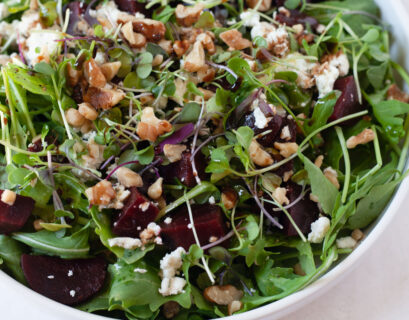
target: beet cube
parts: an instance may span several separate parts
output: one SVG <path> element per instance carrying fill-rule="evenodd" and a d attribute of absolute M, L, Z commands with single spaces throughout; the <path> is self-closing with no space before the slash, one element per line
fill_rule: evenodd
<path fill-rule="evenodd" d="M 143 195 L 140 193 L 136 187 L 130 189 L 131 193 L 124 207 L 116 220 L 113 225 L 113 233 L 116 235 L 126 237 L 138 237 L 140 231 L 144 229 L 151 222 L 155 220 L 159 211 L 157 207 Z"/>
<path fill-rule="evenodd" d="M 16 198 L 14 204 L 10 206 L 2 201 L 0 201 L 0 234 L 11 233 L 17 231 L 22 228 L 27 221 L 34 207 L 35 202 L 32 198 L 20 195 L 16 195 Z M 0 189 L 0 198 L 4 191 Z"/>
<path fill-rule="evenodd" d="M 222 237 L 226 234 L 226 227 L 220 207 L 213 205 L 206 204 L 200 205 L 191 205 L 195 228 L 201 245 L 205 245 L 208 244 L 211 237 L 218 239 Z M 168 215 L 172 218 L 171 224 L 161 223 L 161 231 L 160 235 L 164 244 L 173 249 L 178 247 L 182 247 L 187 251 L 191 245 L 196 243 L 192 229 L 190 228 L 190 222 L 188 210 L 186 206 L 185 206 L 172 215 Z"/>
<path fill-rule="evenodd" d="M 30 287 L 35 291 L 51 299 L 67 305 L 74 305 L 83 302 L 98 292 L 103 286 L 106 276 L 106 272 L 107 264 L 104 259 L 100 258 L 65 260 L 57 257 L 43 256 L 38 256 L 23 254 L 21 258 L 21 263 L 24 274 Z"/>
<path fill-rule="evenodd" d="M 160 166 L 160 173 L 166 182 L 173 183 L 175 177 L 183 184 L 188 187 L 193 187 L 196 185 L 196 181 L 195 177 L 193 173 L 191 157 L 191 153 L 189 151 L 182 153 L 182 159 L 178 161 L 165 166 Z M 205 177 L 205 173 L 206 161 L 204 155 L 199 151 L 195 156 L 195 161 L 196 169 L 200 178 L 202 179 Z"/>
<path fill-rule="evenodd" d="M 294 205 L 287 209 L 288 212 L 293 219 L 295 223 L 299 228 L 304 235 L 307 235 L 311 230 L 311 223 L 317 220 L 319 214 L 319 210 L 317 204 L 309 199 L 309 192 L 303 198 Z M 296 200 L 300 195 L 302 191 L 302 187 L 296 183 L 290 182 L 287 187 L 287 192 L 286 197 L 290 200 L 290 204 Z M 283 226 L 283 232 L 288 236 L 297 236 L 298 234 L 288 218 L 283 213 L 280 221 Z"/>
<path fill-rule="evenodd" d="M 266 127 L 261 129 L 255 126 L 255 118 L 253 114 L 254 113 L 250 113 L 245 116 L 243 126 L 248 126 L 254 130 L 254 134 L 257 135 L 266 131 L 272 131 L 256 140 L 263 146 L 266 147 L 273 147 L 274 143 L 279 138 L 281 129 L 283 124 L 283 118 L 277 115 L 273 117 L 268 123 Z"/>
<path fill-rule="evenodd" d="M 337 79 L 334 85 L 334 90 L 338 90 L 342 92 L 335 105 L 334 108 L 333 114 L 330 116 L 329 121 L 333 121 L 354 113 L 358 112 L 363 108 L 359 102 L 358 93 L 354 77 L 352 76 L 348 76 L 346 77 Z"/>

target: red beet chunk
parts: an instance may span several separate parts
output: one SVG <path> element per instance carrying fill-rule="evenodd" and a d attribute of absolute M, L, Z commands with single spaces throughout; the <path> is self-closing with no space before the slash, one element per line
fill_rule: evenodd
<path fill-rule="evenodd" d="M 283 13 L 278 13 L 275 18 L 279 23 L 284 24 L 288 26 L 293 26 L 297 24 L 301 24 L 305 27 L 308 25 L 315 29 L 318 25 L 318 21 L 314 18 L 306 15 L 306 14 L 301 12 L 297 10 L 292 10 L 290 11 L 290 15 L 289 17 Z"/>
<path fill-rule="evenodd" d="M 287 209 L 288 212 L 292 218 L 303 234 L 307 235 L 311 230 L 311 223 L 317 220 L 319 215 L 319 211 L 318 207 L 315 202 L 310 201 L 308 192 L 302 199 L 294 205 Z M 290 182 L 287 187 L 287 197 L 290 201 L 290 204 L 296 200 L 299 196 L 303 188 L 297 184 Z M 288 236 L 295 236 L 299 235 L 287 217 L 283 214 L 280 221 L 283 226 L 283 232 Z"/>
<path fill-rule="evenodd" d="M 0 202 L 0 234 L 11 233 L 17 231 L 22 228 L 27 221 L 34 207 L 35 202 L 32 198 L 20 195 L 16 195 L 16 199 L 13 205 L 11 206 L 1 201 Z M 4 190 L 0 190 L 0 198 L 1 196 Z"/>
<path fill-rule="evenodd" d="M 334 90 L 338 90 L 342 92 L 335 105 L 333 113 L 329 119 L 329 121 L 333 121 L 341 118 L 346 116 L 360 111 L 362 107 L 359 102 L 358 93 L 354 77 L 352 76 L 346 76 L 348 77 L 341 78 L 336 81 L 334 85 Z"/>
<path fill-rule="evenodd" d="M 160 169 L 160 173 L 166 182 L 174 182 L 174 178 L 176 178 L 187 187 L 192 187 L 196 185 L 196 181 L 195 177 L 193 173 L 191 157 L 191 153 L 187 151 L 182 154 L 182 159 L 178 161 L 166 166 L 162 166 Z M 196 169 L 200 178 L 203 179 L 205 178 L 205 171 L 206 163 L 204 155 L 199 151 L 195 157 L 195 161 Z"/>
<path fill-rule="evenodd" d="M 21 260 L 22 269 L 29 285 L 33 290 L 51 299 L 67 305 L 74 305 L 83 302 L 98 292 L 103 286 L 106 276 L 107 263 L 101 258 L 66 260 L 57 257 L 43 256 L 36 256 L 23 254 Z"/>
<path fill-rule="evenodd" d="M 136 12 L 140 12 L 146 16 L 150 16 L 150 11 L 145 8 L 145 3 L 142 3 L 136 0 L 115 0 L 115 2 L 118 7 L 121 11 L 125 11 L 135 15 Z"/>
<path fill-rule="evenodd" d="M 213 205 L 205 204 L 203 205 L 192 205 L 192 212 L 196 231 L 201 245 L 205 245 L 208 244 L 211 237 L 222 238 L 226 233 L 226 227 L 220 207 Z M 192 229 L 188 227 L 190 223 L 189 215 L 187 207 L 185 206 L 174 214 L 169 216 L 172 218 L 171 224 L 161 223 L 161 231 L 160 235 L 164 244 L 173 249 L 178 247 L 182 247 L 187 251 L 191 245 L 196 243 Z"/>
<path fill-rule="evenodd" d="M 280 134 L 282 126 L 284 122 L 283 118 L 277 115 L 272 118 L 268 123 L 266 127 L 261 129 L 255 126 L 255 118 L 253 114 L 254 113 L 250 113 L 245 116 L 245 119 L 243 125 L 248 126 L 253 129 L 255 136 L 266 131 L 271 130 L 271 132 L 256 140 L 263 146 L 266 147 L 273 147 L 275 142 L 279 139 Z"/>
<path fill-rule="evenodd" d="M 155 220 L 159 211 L 157 207 L 143 195 L 140 193 L 136 187 L 130 188 L 131 194 L 126 203 L 124 207 L 116 220 L 113 225 L 113 233 L 116 235 L 126 237 L 138 237 L 140 231 L 144 229 L 151 222 Z"/>

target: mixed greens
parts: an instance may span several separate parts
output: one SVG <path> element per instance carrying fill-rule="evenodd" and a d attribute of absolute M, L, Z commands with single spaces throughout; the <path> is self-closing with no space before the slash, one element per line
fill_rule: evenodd
<path fill-rule="evenodd" d="M 245 312 L 297 292 L 324 274 L 344 254 L 349 254 L 364 236 L 362 229 L 377 219 L 403 178 L 409 143 L 409 96 L 398 88 L 399 78 L 409 84 L 409 74 L 390 58 L 388 26 L 378 18 L 378 10 L 373 0 L 316 1 L 296 0 L 187 0 L 183 1 L 161 0 L 70 1 L 64 0 L 5 0 L 0 3 L 0 116 L 1 120 L 0 159 L 0 267 L 17 280 L 59 302 L 87 311 L 122 319 L 207 319 Z"/>

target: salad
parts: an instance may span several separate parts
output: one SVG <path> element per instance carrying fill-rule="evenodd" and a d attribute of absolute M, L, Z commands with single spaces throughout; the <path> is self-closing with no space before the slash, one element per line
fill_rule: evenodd
<path fill-rule="evenodd" d="M 0 4 L 0 124 L 0 268 L 42 295 L 78 309 L 120 319 L 210 319 L 244 312 L 285 297 L 307 286 L 327 271 L 343 255 L 350 253 L 364 236 L 363 229 L 376 220 L 403 178 L 409 143 L 409 96 L 400 89 L 399 78 L 409 83 L 409 74 L 390 58 L 388 26 L 380 20 L 373 0 L 316 1 L 296 0 L 114 0 L 72 1 L 62 0 L 3 0 Z"/>

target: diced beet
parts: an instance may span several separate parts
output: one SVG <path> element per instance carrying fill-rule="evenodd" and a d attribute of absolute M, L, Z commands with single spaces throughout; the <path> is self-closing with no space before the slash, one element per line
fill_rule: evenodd
<path fill-rule="evenodd" d="M 279 142 L 296 142 L 297 126 L 295 122 L 292 118 L 285 117 L 284 119 L 283 117 L 282 124 L 280 130 L 280 134 L 278 135 L 277 140 Z M 290 138 L 286 138 L 282 139 L 281 137 L 281 133 L 282 131 L 287 125 L 289 133 L 290 134 Z"/>
<path fill-rule="evenodd" d="M 2 201 L 0 201 L 0 234 L 11 233 L 17 231 L 22 228 L 27 221 L 34 207 L 35 202 L 32 198 L 24 196 L 16 195 L 16 198 L 14 204 L 10 206 Z M 0 198 L 4 191 L 0 189 Z"/>
<path fill-rule="evenodd" d="M 149 17 L 151 15 L 150 11 L 145 8 L 146 3 L 142 3 L 136 0 L 115 0 L 115 2 L 118 7 L 121 11 L 125 11 L 134 14 L 137 12 L 139 12 Z"/>
<path fill-rule="evenodd" d="M 291 171 L 293 171 L 294 167 L 294 161 L 292 160 L 290 160 L 275 170 L 274 171 L 275 174 L 283 178 L 285 173 Z M 274 155 L 273 157 L 276 162 L 282 161 L 284 159 L 282 156 L 278 155 Z"/>
<path fill-rule="evenodd" d="M 293 219 L 295 223 L 299 228 L 303 234 L 307 235 L 311 230 L 311 223 L 317 220 L 319 214 L 319 210 L 317 204 L 309 199 L 309 194 L 307 193 L 302 199 L 294 205 L 287 209 L 288 212 Z M 290 200 L 290 204 L 296 200 L 299 196 L 302 191 L 302 187 L 295 183 L 291 182 L 287 184 L 287 192 L 286 197 Z M 280 221 L 283 226 L 283 232 L 288 236 L 297 236 L 298 234 L 288 218 L 282 213 L 282 217 Z"/>
<path fill-rule="evenodd" d="M 329 121 L 333 121 L 341 118 L 346 116 L 360 111 L 362 107 L 359 101 L 358 93 L 354 77 L 352 76 L 348 76 L 346 77 L 337 79 L 334 85 L 334 90 L 338 90 L 342 92 L 335 105 L 334 108 L 333 114 L 330 116 Z"/>
<path fill-rule="evenodd" d="M 26 279 L 30 287 L 35 291 L 51 299 L 67 305 L 74 305 L 85 301 L 98 292 L 103 286 L 106 276 L 106 272 L 107 264 L 104 259 L 100 258 L 65 260 L 57 257 L 43 256 L 38 256 L 23 254 L 21 258 L 21 265 Z"/>
<path fill-rule="evenodd" d="M 255 136 L 268 130 L 272 131 L 256 140 L 263 146 L 266 147 L 272 147 L 279 137 L 279 136 L 283 122 L 283 118 L 277 115 L 272 117 L 268 124 L 265 128 L 260 129 L 255 126 L 255 118 L 253 114 L 254 113 L 250 113 L 245 116 L 243 125 L 248 126 L 253 129 Z"/>
<path fill-rule="evenodd" d="M 314 18 L 303 13 L 297 10 L 290 10 L 290 15 L 289 17 L 283 13 L 278 12 L 275 19 L 280 23 L 289 26 L 293 26 L 297 24 L 301 24 L 305 26 L 309 25 L 313 28 L 315 29 L 318 25 L 318 21 Z"/>
<path fill-rule="evenodd" d="M 113 233 L 116 235 L 126 237 L 138 237 L 139 233 L 151 222 L 155 220 L 157 216 L 159 211 L 157 207 L 143 195 L 140 193 L 136 187 L 130 189 L 131 193 L 124 207 L 116 220 L 113 225 Z"/>
<path fill-rule="evenodd" d="M 219 206 L 206 204 L 200 205 L 196 204 L 191 206 L 194 223 L 197 234 L 201 245 L 205 245 L 209 243 L 210 238 L 214 237 L 218 239 L 222 237 L 226 234 L 226 226 L 223 218 L 223 214 Z M 160 235 L 164 244 L 173 249 L 174 249 L 180 246 L 187 250 L 189 249 L 190 245 L 196 243 L 192 229 L 189 228 L 190 222 L 188 210 L 186 206 L 185 206 L 175 213 L 169 215 L 172 219 L 171 224 L 161 223 L 161 231 Z"/>
<path fill-rule="evenodd" d="M 195 177 L 193 173 L 191 157 L 191 152 L 187 151 L 182 154 L 182 159 L 178 161 L 165 166 L 160 166 L 160 173 L 166 182 L 174 182 L 174 178 L 176 178 L 187 187 L 192 187 L 196 185 L 196 181 Z M 204 155 L 199 151 L 195 156 L 195 163 L 196 169 L 200 178 L 202 179 L 205 177 L 205 173 L 206 161 Z"/>

